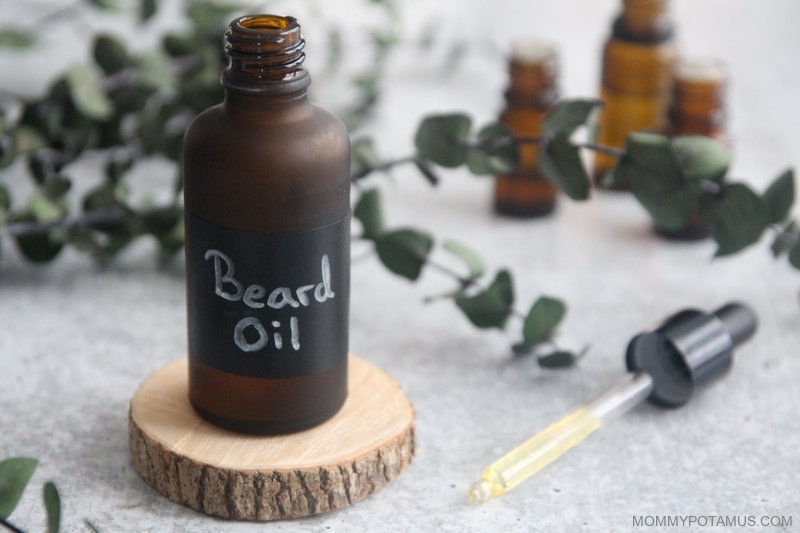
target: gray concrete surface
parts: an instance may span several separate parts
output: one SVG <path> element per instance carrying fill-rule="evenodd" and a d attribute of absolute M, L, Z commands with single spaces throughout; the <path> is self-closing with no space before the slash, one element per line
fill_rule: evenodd
<path fill-rule="evenodd" d="M 518 222 L 494 218 L 489 211 L 490 181 L 448 171 L 440 188 L 432 192 L 409 168 L 382 183 L 392 224 L 423 225 L 442 238 L 459 238 L 483 252 L 492 268 L 508 266 L 516 273 L 518 301 L 522 307 L 542 293 L 560 296 L 570 304 L 561 342 L 575 347 L 590 342 L 593 347 L 577 369 L 545 372 L 531 360 L 512 360 L 508 349 L 519 333 L 517 323 L 507 333 L 475 331 L 449 302 L 423 305 L 423 296 L 450 288 L 450 281 L 431 270 L 415 285 L 389 275 L 371 256 L 353 262 L 352 349 L 393 374 L 415 404 L 418 416 L 418 456 L 397 481 L 350 509 L 313 518 L 262 525 L 219 521 L 173 504 L 150 489 L 132 470 L 127 448 L 127 405 L 134 388 L 153 370 L 186 352 L 183 266 L 155 269 L 152 243 L 141 242 L 104 271 L 73 251 L 46 267 L 30 267 L 4 242 L 0 288 L 0 456 L 37 456 L 42 462 L 12 521 L 34 532 L 45 528 L 39 492 L 44 480 L 55 479 L 63 495 L 65 531 L 84 531 L 83 518 L 90 518 L 104 531 L 516 531 L 629 531 L 635 515 L 785 515 L 800 525 L 800 490 L 796 476 L 800 458 L 800 358 L 800 275 L 770 258 L 767 241 L 733 258 L 711 261 L 712 243 L 674 244 L 652 237 L 642 209 L 625 196 L 598 194 L 587 205 L 563 201 L 557 215 L 544 221 Z M 682 306 L 714 307 L 733 298 L 752 303 L 762 321 L 757 337 L 738 352 L 732 372 L 684 408 L 666 412 L 646 405 L 602 430 L 550 468 L 502 498 L 478 507 L 467 504 L 465 489 L 489 462 L 523 439 L 604 390 L 623 369 L 623 349 L 630 336 Z M 732 70 L 731 123 L 737 154 L 734 174 L 762 186 L 787 165 L 800 163 L 800 137 L 797 133 L 800 33 L 795 29 L 800 9 L 794 0 L 766 2 L 681 0 L 675 6 L 684 52 L 723 56 Z M 534 32 L 556 39 L 562 50 L 565 94 L 588 95 L 595 91 L 599 49 L 616 1 L 460 3 L 406 3 L 406 28 L 437 12 L 447 39 L 470 36 L 503 46 L 511 36 Z M 469 108 L 486 120 L 498 109 L 504 66 L 477 50 L 450 77 L 442 76 L 436 58 L 404 53 L 391 66 L 384 103 L 372 128 L 387 155 L 407 153 L 417 117 L 428 111 Z M 140 188 L 167 186 L 172 174 L 156 161 L 131 176 Z M 17 85 L 44 81 L 41 73 L 11 71 L 12 59 L 0 53 L 0 79 Z M 59 53 L 76 56 L 86 52 L 78 38 Z M 24 7 L 11 3 L 3 6 L 3 23 Z M 92 174 L 91 160 L 78 168 Z M 671 530 L 726 530 L 690 527 Z M 355 257 L 368 251 L 356 246 Z"/>

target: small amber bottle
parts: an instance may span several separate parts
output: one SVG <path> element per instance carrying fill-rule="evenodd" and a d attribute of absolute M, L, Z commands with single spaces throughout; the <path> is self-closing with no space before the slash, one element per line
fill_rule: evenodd
<path fill-rule="evenodd" d="M 558 61 L 555 47 L 549 43 L 536 40 L 522 40 L 515 43 L 509 64 L 510 83 L 505 93 L 506 105 L 500 116 L 500 121 L 509 126 L 517 137 L 535 137 L 541 134 L 541 124 L 544 118 L 553 108 L 558 97 Z M 495 180 L 495 211 L 500 214 L 518 217 L 534 217 L 546 215 L 552 212 L 556 203 L 556 187 L 540 173 L 537 164 L 537 146 L 533 143 L 519 143 L 517 168 L 511 173 L 497 176 Z"/>
<path fill-rule="evenodd" d="M 678 62 L 674 70 L 672 96 L 669 108 L 666 132 L 669 136 L 690 135 L 701 135 L 713 138 L 723 143 L 727 143 L 725 100 L 728 80 L 725 67 L 721 61 L 711 58 L 706 59 L 685 59 Z"/>
<path fill-rule="evenodd" d="M 303 67 L 304 43 L 298 22 L 292 17 L 257 15 L 235 19 L 227 30 L 225 49 L 230 61 L 222 76 L 226 99 L 197 116 L 186 131 L 183 158 L 184 167 L 189 357 L 189 399 L 197 412 L 212 423 L 237 431 L 263 434 L 289 432 L 313 426 L 334 415 L 346 399 L 347 385 L 350 206 L 349 199 L 349 135 L 338 119 L 308 101 L 309 75 Z"/>
<path fill-rule="evenodd" d="M 611 35 L 604 48 L 603 57 L 601 97 L 604 103 L 599 122 L 598 143 L 622 149 L 630 132 L 644 130 L 662 131 L 666 123 L 666 114 L 671 84 L 672 66 L 677 53 L 673 44 L 673 28 L 667 14 L 668 0 L 624 0 L 622 12 L 614 22 Z M 617 160 L 613 157 L 599 152 L 594 159 L 594 176 L 596 183 L 600 184 L 607 171 L 611 169 Z"/>
<path fill-rule="evenodd" d="M 728 142 L 726 130 L 725 94 L 727 85 L 727 73 L 721 61 L 713 59 L 683 59 L 675 66 L 672 95 L 668 113 L 668 122 L 664 131 L 668 136 L 701 135 L 713 138 L 724 143 Z M 668 230 L 656 228 L 657 233 L 665 237 L 677 240 L 697 240 L 707 238 L 711 231 L 709 224 L 696 213 L 682 230 Z"/>

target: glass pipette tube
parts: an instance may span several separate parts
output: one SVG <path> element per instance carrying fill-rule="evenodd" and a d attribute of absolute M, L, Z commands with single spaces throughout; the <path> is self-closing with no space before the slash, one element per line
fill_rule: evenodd
<path fill-rule="evenodd" d="M 627 373 L 615 386 L 589 405 L 578 409 L 518 446 L 484 470 L 480 480 L 474 483 L 468 491 L 468 498 L 474 502 L 482 502 L 506 492 L 535 474 L 610 420 L 626 412 L 649 396 L 653 386 L 652 379 L 647 373 Z"/>

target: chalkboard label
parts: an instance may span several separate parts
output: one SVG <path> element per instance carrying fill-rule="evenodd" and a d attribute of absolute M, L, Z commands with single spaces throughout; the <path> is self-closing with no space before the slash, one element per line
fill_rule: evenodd
<path fill-rule="evenodd" d="M 280 378 L 302 376 L 326 370 L 345 362 L 348 351 L 349 261 L 349 216 L 333 224 L 307 231 L 288 233 L 268 233 L 244 231 L 220 226 L 188 213 L 186 248 L 187 260 L 189 332 L 189 351 L 191 356 L 221 371 L 258 378 Z"/>

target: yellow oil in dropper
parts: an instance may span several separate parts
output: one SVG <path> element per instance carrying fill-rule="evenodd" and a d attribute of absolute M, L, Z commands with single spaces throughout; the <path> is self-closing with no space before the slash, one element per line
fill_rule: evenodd
<path fill-rule="evenodd" d="M 480 479 L 471 486 L 467 495 L 472 502 L 481 502 L 502 494 L 516 486 L 555 460 L 572 447 L 580 442 L 611 418 L 625 412 L 646 398 L 652 389 L 652 379 L 646 373 L 626 374 L 620 383 L 587 407 L 582 407 L 547 428 L 515 448 L 485 469 Z"/>

